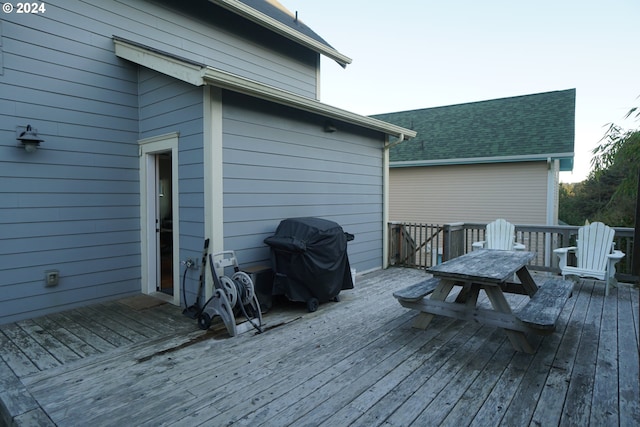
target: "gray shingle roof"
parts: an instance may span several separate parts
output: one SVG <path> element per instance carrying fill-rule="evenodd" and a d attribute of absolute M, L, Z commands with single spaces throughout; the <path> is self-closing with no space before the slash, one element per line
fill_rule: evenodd
<path fill-rule="evenodd" d="M 278 2 L 273 2 L 262 0 L 239 0 L 248 6 L 276 20 L 292 29 L 310 37 L 315 40 L 329 47 L 333 47 L 331 45 L 306 25 L 291 12 Z"/>
<path fill-rule="evenodd" d="M 547 157 L 564 158 L 572 163 L 575 132 L 575 89 L 564 90 L 432 108 L 374 115 L 372 117 L 417 131 L 418 137 L 390 148 L 390 162 L 426 161 L 424 162 L 450 160 L 449 164 L 454 164 L 456 159 L 475 159 L 479 162 L 487 158 L 498 161 L 500 157 L 541 158 Z"/>

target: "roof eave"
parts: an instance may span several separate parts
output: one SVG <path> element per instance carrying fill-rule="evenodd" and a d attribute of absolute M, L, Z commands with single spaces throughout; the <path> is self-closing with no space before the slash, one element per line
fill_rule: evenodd
<path fill-rule="evenodd" d="M 205 65 L 194 62 L 121 38 L 114 36 L 115 53 L 119 57 L 181 80 L 196 86 L 211 85 L 309 112 L 383 133 L 397 138 L 408 139 L 415 137 L 417 132 L 393 124 L 338 108 L 307 97 Z"/>
<path fill-rule="evenodd" d="M 575 153 L 571 152 L 565 153 L 556 153 L 542 154 L 526 155 L 506 156 L 484 157 L 462 158 L 428 160 L 390 161 L 390 167 L 410 167 L 464 165 L 502 163 L 528 162 L 537 161 L 546 161 L 549 159 L 556 160 L 569 159 L 573 159 Z"/>
<path fill-rule="evenodd" d="M 238 0 L 208 0 L 211 2 L 266 28 L 327 57 L 334 60 L 343 67 L 352 63 L 352 59 L 332 48 L 296 30 L 261 12 L 254 9 Z"/>
<path fill-rule="evenodd" d="M 408 139 L 416 136 L 416 132 L 399 126 L 344 110 L 309 98 L 252 80 L 211 67 L 207 67 L 204 72 L 203 78 L 206 83 L 219 87 L 291 107 L 360 126 L 377 131 L 399 138 Z"/>

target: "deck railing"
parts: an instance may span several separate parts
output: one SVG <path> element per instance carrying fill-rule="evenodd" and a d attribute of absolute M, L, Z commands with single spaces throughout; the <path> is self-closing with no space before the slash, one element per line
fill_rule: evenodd
<path fill-rule="evenodd" d="M 471 251 L 473 242 L 484 240 L 486 223 L 468 223 L 434 224 L 392 222 L 388 224 L 389 240 L 389 264 L 417 268 L 426 268 Z M 525 245 L 528 250 L 536 252 L 537 256 L 530 265 L 530 269 L 559 273 L 558 258 L 552 251 L 557 248 L 575 245 L 579 227 L 572 226 L 516 225 L 516 241 Z M 628 282 L 638 282 L 638 277 L 632 274 L 632 262 L 634 229 L 615 227 L 615 248 L 623 251 L 626 255 L 616 266 L 618 280 Z"/>

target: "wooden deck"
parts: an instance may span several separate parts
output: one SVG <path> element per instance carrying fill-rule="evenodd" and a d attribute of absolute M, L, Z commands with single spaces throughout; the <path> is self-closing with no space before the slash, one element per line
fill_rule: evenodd
<path fill-rule="evenodd" d="M 358 277 L 355 289 L 341 293 L 341 302 L 322 304 L 317 312 L 307 313 L 303 304 L 275 305 L 265 320 L 273 326 L 288 318 L 290 322 L 257 335 L 250 331 L 231 339 L 222 331 L 199 332 L 194 321 L 181 315 L 181 309 L 142 297 L 83 308 L 41 318 L 0 326 L 0 411 L 17 425 L 100 426 L 291 425 L 328 426 L 523 425 L 640 426 L 638 288 L 622 285 L 605 298 L 603 285 L 584 280 L 578 285 L 560 317 L 558 330 L 550 336 L 531 338 L 537 351 L 532 355 L 515 352 L 501 329 L 437 316 L 426 331 L 410 328 L 414 312 L 400 306 L 391 292 L 425 278 L 424 271 L 394 268 Z"/>

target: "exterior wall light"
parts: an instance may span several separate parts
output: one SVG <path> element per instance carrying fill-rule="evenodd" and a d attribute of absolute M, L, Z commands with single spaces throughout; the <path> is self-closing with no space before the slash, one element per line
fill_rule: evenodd
<path fill-rule="evenodd" d="M 324 124 L 324 129 L 323 127 L 324 132 L 331 133 L 336 132 L 337 129 L 335 125 L 330 121 L 326 121 Z"/>
<path fill-rule="evenodd" d="M 31 153 L 36 151 L 40 143 L 44 141 L 37 134 L 37 130 L 31 127 L 31 125 L 27 125 L 26 127 L 18 126 L 17 129 L 17 138 L 16 138 L 19 142 L 18 147 L 21 147 L 25 149 L 25 151 Z"/>

